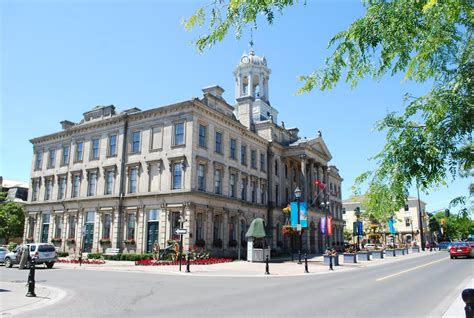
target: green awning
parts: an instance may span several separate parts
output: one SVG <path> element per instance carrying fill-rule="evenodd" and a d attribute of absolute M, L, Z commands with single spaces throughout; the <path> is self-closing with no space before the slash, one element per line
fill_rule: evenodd
<path fill-rule="evenodd" d="M 266 237 L 265 228 L 265 221 L 261 218 L 257 218 L 252 221 L 246 234 L 247 239 L 249 237 L 261 238 Z"/>

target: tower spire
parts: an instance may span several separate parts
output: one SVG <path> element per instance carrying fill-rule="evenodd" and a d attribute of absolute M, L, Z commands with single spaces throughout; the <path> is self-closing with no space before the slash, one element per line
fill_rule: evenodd
<path fill-rule="evenodd" d="M 249 55 L 254 55 L 255 53 L 253 49 L 254 44 L 253 37 L 253 27 L 250 29 L 251 33 L 251 38 L 249 43 L 250 49 L 249 53 L 251 54 Z"/>

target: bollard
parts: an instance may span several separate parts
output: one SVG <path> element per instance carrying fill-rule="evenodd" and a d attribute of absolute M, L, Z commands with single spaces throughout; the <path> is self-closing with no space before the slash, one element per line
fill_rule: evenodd
<path fill-rule="evenodd" d="M 184 272 L 189 273 L 190 273 L 190 257 L 188 252 L 187 258 L 186 271 Z"/>
<path fill-rule="evenodd" d="M 35 262 L 34 258 L 32 258 L 30 264 L 30 269 L 28 279 L 28 292 L 26 295 L 26 297 L 36 297 L 35 290 Z"/>
<path fill-rule="evenodd" d="M 468 288 L 470 289 L 467 289 L 463 290 L 462 294 L 462 298 L 466 305 L 464 308 L 465 310 L 465 317 L 468 318 L 473 318 L 474 316 L 474 289 Z"/>
<path fill-rule="evenodd" d="M 301 251 L 302 250 L 298 250 L 298 264 L 302 264 Z"/>
<path fill-rule="evenodd" d="M 332 257 L 333 257 L 330 253 L 329 258 L 329 269 L 331 270 L 335 270 L 333 268 Z"/>
<path fill-rule="evenodd" d="M 271 274 L 269 272 L 269 258 L 267 254 L 266 256 L 266 265 L 265 274 L 267 275 Z"/>
<path fill-rule="evenodd" d="M 291 261 L 294 262 L 294 254 L 292 249 L 291 252 Z"/>
<path fill-rule="evenodd" d="M 309 273 L 308 268 L 307 253 L 305 253 L 305 272 L 304 270 L 305 273 Z"/>

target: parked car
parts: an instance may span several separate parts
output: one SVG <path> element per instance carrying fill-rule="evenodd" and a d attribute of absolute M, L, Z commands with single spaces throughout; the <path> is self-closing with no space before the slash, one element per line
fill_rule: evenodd
<path fill-rule="evenodd" d="M 454 259 L 461 256 L 467 257 L 471 257 L 472 248 L 471 247 L 468 243 L 464 242 L 454 242 L 456 243 L 452 243 L 452 245 L 450 249 L 449 250 L 451 259 Z"/>
<path fill-rule="evenodd" d="M 468 244 L 471 248 L 471 257 L 474 257 L 474 241 L 469 241 L 467 242 Z"/>
<path fill-rule="evenodd" d="M 451 245 L 451 242 L 447 241 L 443 241 L 445 242 L 440 242 L 438 245 L 439 250 L 449 250 L 449 246 Z"/>
<path fill-rule="evenodd" d="M 47 243 L 32 243 L 27 245 L 29 248 L 30 256 L 35 259 L 35 264 L 46 264 L 47 268 L 52 268 L 57 260 L 57 253 L 54 245 Z M 15 264 L 19 264 L 20 260 L 20 256 L 19 253 L 21 246 L 18 246 L 15 250 L 5 255 L 5 267 L 10 268 Z M 30 262 L 28 261 L 25 267 L 30 268 Z"/>
<path fill-rule="evenodd" d="M 375 250 L 376 245 L 371 243 L 367 244 L 366 243 L 365 248 L 368 250 Z"/>
<path fill-rule="evenodd" d="M 0 247 L 0 263 L 4 263 L 4 260 L 7 253 L 9 252 L 7 248 L 5 247 Z"/>

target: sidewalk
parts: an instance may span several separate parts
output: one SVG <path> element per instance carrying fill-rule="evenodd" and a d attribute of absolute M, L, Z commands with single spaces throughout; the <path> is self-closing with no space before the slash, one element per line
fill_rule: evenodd
<path fill-rule="evenodd" d="M 457 295 L 451 305 L 441 318 L 464 318 L 466 317 L 464 308 L 465 304 L 463 300 L 462 299 L 462 290 L 470 288 L 474 288 L 474 279 L 472 278 L 468 281 L 469 282 L 457 290 L 455 291 L 455 295 Z"/>
<path fill-rule="evenodd" d="M 59 301 L 65 297 L 65 292 L 56 288 L 54 288 L 36 284 L 35 289 L 36 297 L 27 297 L 25 296 L 28 290 L 27 281 L 17 281 L 15 282 L 1 282 L 0 295 L 0 316 L 13 315 L 51 305 Z"/>

